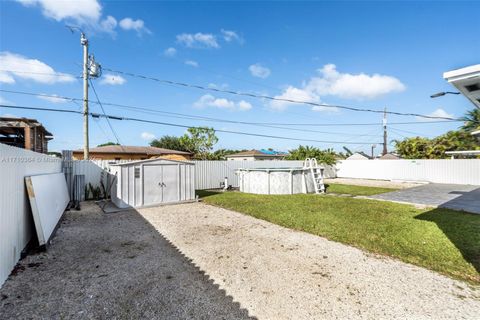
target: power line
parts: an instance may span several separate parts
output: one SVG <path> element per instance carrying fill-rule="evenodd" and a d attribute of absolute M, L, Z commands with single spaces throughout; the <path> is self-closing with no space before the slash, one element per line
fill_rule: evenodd
<path fill-rule="evenodd" d="M 253 98 L 299 104 L 303 104 L 320 107 L 343 109 L 351 111 L 364 112 L 379 113 L 383 114 L 385 110 L 378 110 L 362 107 L 362 108 L 339 105 L 335 105 L 319 103 L 308 101 L 304 101 L 275 97 L 259 94 L 222 89 L 199 85 L 163 79 L 127 72 L 112 69 L 103 67 L 104 70 L 132 77 L 155 81 L 160 83 L 182 87 L 192 88 L 201 90 L 228 94 Z M 403 116 L 413 116 L 431 119 L 458 120 L 450 117 L 431 116 L 414 113 L 405 113 L 390 111 L 385 112 L 388 114 Z"/>
<path fill-rule="evenodd" d="M 176 116 L 179 118 L 184 118 L 223 122 L 237 124 L 260 125 L 294 126 L 379 126 L 382 124 L 378 122 L 370 123 L 290 123 L 268 122 L 253 122 L 239 121 L 215 118 L 191 115 L 179 113 L 163 111 L 149 108 L 113 103 L 103 102 L 103 105 L 130 109 L 135 110 L 139 110 Z M 71 101 L 83 101 L 83 99 L 63 96 L 43 94 L 44 93 L 37 93 L 0 89 L 0 92 L 45 97 L 49 97 Z M 465 122 L 461 119 L 451 119 L 453 120 L 431 121 L 422 121 L 400 122 L 390 122 L 389 125 L 399 125 L 422 124 L 448 123 L 455 122 Z M 89 102 L 98 103 L 98 102 L 89 100 Z M 328 133 L 326 132 L 318 132 L 321 133 Z"/>
<path fill-rule="evenodd" d="M 423 137 L 427 136 L 427 135 L 420 133 L 407 130 L 400 129 L 396 128 L 391 128 L 392 130 L 401 132 L 409 134 L 411 134 L 419 136 L 423 136 Z"/>
<path fill-rule="evenodd" d="M 323 131 L 307 129 L 290 128 L 290 127 L 285 128 L 274 124 L 276 123 L 263 123 L 240 121 L 207 117 L 201 116 L 197 116 L 179 113 L 163 111 L 148 108 L 104 102 L 102 104 L 97 98 L 97 101 L 88 100 L 88 102 L 99 104 L 103 109 L 103 105 L 105 105 L 133 110 L 138 112 L 149 113 L 156 113 L 165 114 L 169 117 L 184 119 L 197 120 L 216 122 L 220 122 L 236 124 L 248 125 L 286 130 L 292 131 L 307 132 L 338 135 L 351 136 L 359 136 L 356 134 L 351 134 L 343 132 L 339 132 Z M 84 99 L 67 97 L 55 95 L 51 95 L 40 93 L 25 92 L 19 91 L 4 90 L 0 89 L 0 91 L 11 93 L 43 97 L 53 97 L 73 102 L 80 101 Z"/>
<path fill-rule="evenodd" d="M 121 146 L 121 144 L 117 134 L 114 129 L 110 122 L 110 120 L 107 116 L 104 109 L 102 104 L 99 98 L 95 88 L 92 81 L 90 79 L 90 84 L 96 97 L 97 101 L 100 106 L 102 111 L 113 134 L 115 138 L 117 143 Z"/>
<path fill-rule="evenodd" d="M 251 136 L 287 140 L 306 142 L 326 143 L 343 144 L 371 144 L 376 142 L 356 142 L 334 141 L 330 141 L 310 139 L 304 139 L 281 136 L 270 135 L 237 131 L 224 130 L 220 129 L 215 129 L 213 128 L 215 132 Z M 148 123 L 161 125 L 168 126 L 186 128 L 199 127 L 179 124 L 142 119 L 109 115 L 105 115 L 96 113 L 89 112 L 88 115 L 99 118 L 100 117 L 108 117 L 109 119 L 118 120 L 132 121 L 144 123 Z M 79 114 L 85 114 L 80 111 L 61 109 L 44 108 L 34 107 L 19 106 L 9 105 L 0 104 L 0 107 L 18 109 L 37 110 L 42 111 L 61 112 Z"/>

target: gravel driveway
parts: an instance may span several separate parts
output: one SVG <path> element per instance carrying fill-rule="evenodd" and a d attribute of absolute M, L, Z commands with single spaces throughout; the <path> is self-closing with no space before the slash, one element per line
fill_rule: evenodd
<path fill-rule="evenodd" d="M 82 211 L 68 213 L 48 252 L 29 256 L 23 261 L 16 275 L 9 278 L 0 292 L 0 318 L 69 318 L 244 319 L 250 317 L 261 319 L 476 319 L 480 313 L 480 289 L 421 268 L 387 258 L 377 257 L 357 249 L 304 233 L 287 229 L 231 211 L 199 203 L 143 209 L 106 215 L 91 203 L 86 203 Z"/>

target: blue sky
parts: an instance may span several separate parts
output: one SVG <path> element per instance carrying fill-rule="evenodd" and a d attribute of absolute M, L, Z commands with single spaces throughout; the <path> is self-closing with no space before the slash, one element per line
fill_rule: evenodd
<path fill-rule="evenodd" d="M 478 17 L 480 2 L 443 1 L 401 2 L 179 2 L 86 0 L 83 4 L 35 0 L 1 1 L 0 34 L 0 89 L 32 92 L 82 98 L 81 71 L 82 51 L 78 34 L 73 34 L 65 28 L 66 23 L 77 25 L 86 31 L 90 41 L 90 50 L 104 67 L 166 79 L 232 90 L 325 103 L 381 109 L 458 117 L 473 107 L 464 97 L 451 95 L 431 100 L 430 94 L 454 89 L 442 77 L 443 72 L 477 63 L 480 50 Z M 369 150 L 371 142 L 381 142 L 381 115 L 323 108 L 316 110 L 306 105 L 294 105 L 165 85 L 136 78 L 114 75 L 104 70 L 103 78 L 93 80 L 101 101 L 207 117 L 254 122 L 309 123 L 325 124 L 378 122 L 379 126 L 296 127 L 329 133 L 289 131 L 283 129 L 173 118 L 162 115 L 105 106 L 107 114 L 119 115 L 196 126 L 208 125 L 220 129 L 316 140 L 341 141 L 346 143 L 303 143 L 323 148 L 332 147 L 340 151 L 343 144 L 355 150 Z M 51 150 L 79 148 L 82 144 L 82 119 L 80 115 L 0 108 L 0 114 L 37 118 L 56 136 L 49 145 Z M 152 137 L 183 134 L 185 129 L 148 124 L 112 120 L 112 124 L 123 145 L 146 145 Z M 286 150 L 297 146 L 300 142 L 218 133 L 220 140 L 216 148 L 273 148 Z M 459 123 L 392 125 L 389 140 L 417 134 L 434 136 L 457 127 Z M 29 106 L 80 110 L 78 105 L 63 100 L 49 101 L 36 97 L 0 92 L 1 103 Z M 92 146 L 115 139 L 104 119 L 90 121 L 90 138 Z M 389 122 L 421 121 L 414 117 L 389 116 Z M 27 72 L 66 73 L 62 76 L 31 74 Z M 91 104 L 91 112 L 100 112 L 99 105 Z M 351 145 L 346 142 L 357 142 L 363 144 Z"/>

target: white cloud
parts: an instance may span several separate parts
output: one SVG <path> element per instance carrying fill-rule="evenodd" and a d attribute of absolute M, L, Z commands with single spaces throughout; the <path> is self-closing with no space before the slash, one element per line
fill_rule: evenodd
<path fill-rule="evenodd" d="M 246 111 L 252 109 L 252 105 L 250 103 L 243 100 L 242 100 L 237 103 L 238 110 L 239 109 L 243 111 Z"/>
<path fill-rule="evenodd" d="M 147 28 L 145 26 L 144 21 L 140 19 L 134 20 L 132 18 L 128 17 L 121 20 L 120 19 L 119 25 L 122 29 L 127 30 L 133 30 L 137 32 L 139 34 L 146 33 L 150 34 L 152 32 Z"/>
<path fill-rule="evenodd" d="M 8 52 L 0 52 L 0 64 L 4 70 L 10 70 L 8 71 L 0 71 L 0 83 L 12 84 L 16 82 L 16 78 L 27 80 L 32 80 L 37 82 L 47 84 L 75 82 L 75 77 L 69 74 L 56 72 L 52 67 L 36 59 L 30 59 L 21 55 Z"/>
<path fill-rule="evenodd" d="M 261 65 L 260 63 L 257 63 L 249 66 L 249 70 L 252 76 L 264 79 L 268 77 L 271 73 L 270 69 Z"/>
<path fill-rule="evenodd" d="M 100 4 L 97 0 L 69 1 L 48 0 L 16 0 L 26 6 L 40 6 L 42 10 L 42 14 L 47 17 L 59 21 L 68 19 L 72 19 L 78 23 L 85 23 L 98 21 L 101 15 L 102 8 Z"/>
<path fill-rule="evenodd" d="M 142 132 L 141 134 L 141 138 L 144 140 L 150 141 L 156 138 L 156 136 L 152 133 L 146 132 Z"/>
<path fill-rule="evenodd" d="M 369 75 L 363 73 L 357 74 L 339 73 L 334 64 L 328 64 L 318 70 L 322 77 L 312 77 L 306 87 L 307 90 L 314 92 L 321 96 L 330 95 L 346 99 L 354 99 L 358 100 L 369 99 L 373 99 L 389 93 L 405 91 L 405 86 L 397 78 L 390 76 L 377 74 Z"/>
<path fill-rule="evenodd" d="M 439 108 L 427 115 L 432 117 L 449 118 L 454 118 L 456 117 L 452 114 L 447 113 L 444 109 L 440 108 Z M 416 117 L 416 120 L 423 121 L 436 121 L 440 119 L 438 119 L 432 118 Z"/>
<path fill-rule="evenodd" d="M 100 82 L 101 84 L 112 85 L 121 85 L 125 83 L 126 81 L 126 79 L 119 75 L 107 73 L 108 74 L 104 74 Z"/>
<path fill-rule="evenodd" d="M 164 55 L 168 57 L 174 57 L 176 55 L 177 51 L 175 48 L 171 47 L 168 48 L 164 50 Z"/>
<path fill-rule="evenodd" d="M 242 43 L 244 42 L 243 38 L 239 36 L 236 32 L 231 30 L 227 30 L 221 29 L 221 32 L 223 37 L 226 42 L 239 41 L 237 42 Z"/>
<path fill-rule="evenodd" d="M 293 87 L 294 86 L 288 86 L 281 95 L 274 96 L 276 99 L 280 99 L 300 101 L 311 102 L 315 102 L 320 103 L 320 97 L 316 94 L 310 91 Z M 286 101 L 280 101 L 274 100 L 269 104 L 273 109 L 280 110 L 284 110 L 288 107 L 292 105 L 298 105 L 300 104 Z"/>
<path fill-rule="evenodd" d="M 198 67 L 199 66 L 198 62 L 191 60 L 186 60 L 184 63 L 187 65 L 194 67 Z"/>
<path fill-rule="evenodd" d="M 74 24 L 91 31 L 100 31 L 109 33 L 115 36 L 115 31 L 118 25 L 125 30 L 134 30 L 140 35 L 143 33 L 152 33 L 145 25 L 144 21 L 140 19 L 135 20 L 129 17 L 125 18 L 118 22 L 116 18 L 110 15 L 102 20 L 102 6 L 98 0 L 16 0 L 25 6 L 32 7 L 38 7 L 42 10 L 42 14 L 46 17 L 60 22 L 61 21 Z"/>
<path fill-rule="evenodd" d="M 112 16 L 109 15 L 109 16 L 100 22 L 100 29 L 108 33 L 115 33 L 115 30 L 118 24 L 116 19 Z"/>
<path fill-rule="evenodd" d="M 405 91 L 405 86 L 397 78 L 390 76 L 377 74 L 369 75 L 363 73 L 357 74 L 339 73 L 334 64 L 328 64 L 318 70 L 321 76 L 313 77 L 299 88 L 288 86 L 281 95 L 275 96 L 279 98 L 304 101 L 319 103 L 322 96 L 333 96 L 345 99 L 354 99 L 358 100 L 373 99 L 391 93 Z M 295 103 L 272 101 L 270 105 L 273 109 L 282 110 Z M 311 109 L 315 111 L 334 110 L 334 108 L 318 106 L 315 106 Z"/>
<path fill-rule="evenodd" d="M 176 36 L 177 42 L 186 46 L 190 48 L 218 48 L 220 47 L 215 36 L 211 34 L 198 33 L 192 34 L 183 33 Z"/>
<path fill-rule="evenodd" d="M 65 103 L 71 100 L 62 98 L 55 94 L 54 94 L 50 96 L 38 96 L 39 99 L 47 101 L 53 103 Z"/>
<path fill-rule="evenodd" d="M 216 98 L 210 94 L 206 94 L 199 98 L 194 104 L 194 108 L 203 108 L 212 107 L 222 109 L 226 109 L 234 111 L 236 110 L 241 111 L 246 111 L 252 108 L 251 104 L 243 100 L 236 102 L 223 98 Z"/>

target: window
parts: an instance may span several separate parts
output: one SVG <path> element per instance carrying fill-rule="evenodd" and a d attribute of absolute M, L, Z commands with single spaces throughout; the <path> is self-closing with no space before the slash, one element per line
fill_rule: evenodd
<path fill-rule="evenodd" d="M 134 177 L 136 178 L 140 178 L 140 168 L 134 168 Z"/>

